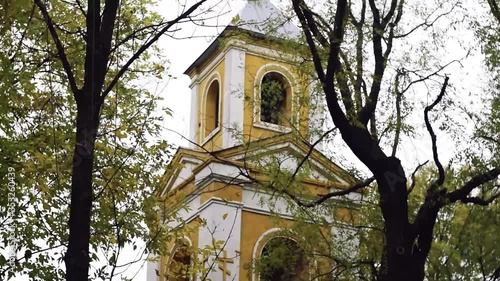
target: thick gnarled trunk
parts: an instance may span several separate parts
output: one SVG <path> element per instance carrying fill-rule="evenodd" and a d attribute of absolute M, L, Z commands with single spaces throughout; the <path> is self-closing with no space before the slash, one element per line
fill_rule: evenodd
<path fill-rule="evenodd" d="M 345 142 L 356 155 L 371 171 L 376 179 L 380 196 L 379 204 L 384 219 L 385 237 L 384 254 L 381 267 L 378 274 L 377 279 L 381 281 L 423 281 L 425 274 L 425 262 L 430 250 L 433 229 L 439 209 L 439 200 L 431 200 L 432 196 L 427 196 L 426 202 L 420 211 L 426 213 L 418 217 L 419 221 L 415 223 L 409 222 L 407 179 L 399 159 L 391 156 L 386 156 L 377 143 L 370 135 L 367 129 L 348 124 L 338 126 Z"/>
<path fill-rule="evenodd" d="M 405 176 L 398 158 L 389 157 L 383 162 L 388 162 L 388 165 L 382 165 L 377 178 L 378 188 L 380 196 L 380 207 L 384 218 L 385 236 L 384 257 L 382 257 L 382 266 L 379 273 L 378 280 L 383 281 L 396 281 L 401 280 L 416 281 L 420 281 L 424 280 L 425 274 L 425 264 L 432 242 L 432 236 L 434 227 L 440 207 L 439 200 L 431 194 L 428 194 L 424 203 L 417 216 L 417 221 L 413 223 L 408 221 L 407 185 Z"/>

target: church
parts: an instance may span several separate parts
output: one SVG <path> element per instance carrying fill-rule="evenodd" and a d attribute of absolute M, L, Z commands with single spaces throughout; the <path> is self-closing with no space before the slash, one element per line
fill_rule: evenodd
<path fill-rule="evenodd" d="M 180 222 L 174 227 L 191 229 L 183 238 L 168 245 L 170 254 L 148 263 L 147 281 L 183 280 L 241 281 L 288 280 L 312 280 L 308 271 L 318 264 L 310 261 L 296 261 L 295 272 L 271 272 L 266 276 L 252 271 L 253 262 L 268 254 L 273 245 L 282 244 L 294 251 L 299 251 L 292 238 L 283 236 L 281 230 L 294 222 L 287 205 L 290 201 L 279 197 L 262 183 L 273 181 L 270 167 L 280 170 L 299 171 L 307 160 L 307 177 L 300 180 L 302 187 L 317 195 L 323 194 L 352 185 L 357 181 L 323 154 L 317 131 L 322 129 L 322 111 L 312 108 L 313 103 L 318 103 L 318 97 L 314 95 L 310 79 L 299 71 L 297 55 L 282 47 L 288 40 L 300 36 L 300 30 L 290 22 L 283 22 L 284 16 L 269 0 L 248 1 L 241 11 L 210 46 L 193 62 L 185 72 L 191 79 L 191 94 L 189 148 L 178 148 L 167 171 L 168 181 L 161 195 L 166 198 L 183 194 L 187 207 L 179 211 Z M 187 269 L 199 260 L 203 269 L 195 274 Z M 273 219 L 277 215 L 286 223 L 277 226 Z M 194 257 L 192 249 L 201 249 Z"/>

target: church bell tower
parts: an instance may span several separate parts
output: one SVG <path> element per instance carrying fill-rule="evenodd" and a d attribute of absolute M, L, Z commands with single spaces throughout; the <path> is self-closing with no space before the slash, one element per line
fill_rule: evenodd
<path fill-rule="evenodd" d="M 289 132 L 294 128 L 300 127 L 302 133 L 307 133 L 309 116 L 307 110 L 300 110 L 298 100 L 308 96 L 308 88 L 293 64 L 294 56 L 275 47 L 272 42 L 291 40 L 299 36 L 299 28 L 288 22 L 282 22 L 284 17 L 278 9 L 268 0 L 254 1 L 248 1 L 248 3 L 219 36 L 185 72 L 191 79 L 191 99 L 190 148 L 213 151 L 234 147 L 242 143 Z M 277 28 L 269 28 L 272 24 Z M 273 90 L 278 94 L 270 94 Z"/>
<path fill-rule="evenodd" d="M 282 157 L 284 168 L 298 167 L 297 157 L 308 155 L 310 159 L 311 179 L 307 181 L 306 188 L 328 192 L 332 187 L 341 188 L 353 183 L 354 179 L 320 152 L 320 146 L 310 147 L 315 140 L 311 133 L 320 114 L 318 110 L 311 110 L 311 96 L 310 81 L 299 71 L 296 54 L 282 47 L 300 36 L 300 30 L 290 22 L 283 22 L 284 16 L 269 0 L 249 1 L 241 11 L 210 46 L 184 71 L 191 79 L 191 93 L 189 147 L 178 149 L 167 171 L 168 181 L 161 195 L 167 199 L 183 193 L 187 207 L 180 211 L 179 215 L 182 219 L 173 227 L 184 227 L 192 230 L 183 238 L 168 245 L 171 253 L 148 265 L 148 281 L 185 280 L 214 280 L 255 281 L 263 279 L 249 269 L 251 263 L 265 252 L 271 241 L 278 241 L 276 234 L 281 228 L 272 223 L 271 214 L 278 214 L 290 223 L 294 223 L 292 217 L 287 211 L 285 200 L 275 199 L 272 204 L 264 203 L 269 194 L 261 190 L 250 180 L 248 176 L 263 177 L 263 173 L 253 161 L 258 158 Z M 193 274 L 187 269 L 195 265 L 195 260 L 202 260 L 203 273 Z M 203 259 L 191 249 L 213 249 Z M 305 270 L 300 274 L 306 281 L 308 275 Z M 214 241 L 222 241 L 214 248 Z M 176 264 L 180 264 L 183 270 L 177 269 Z"/>

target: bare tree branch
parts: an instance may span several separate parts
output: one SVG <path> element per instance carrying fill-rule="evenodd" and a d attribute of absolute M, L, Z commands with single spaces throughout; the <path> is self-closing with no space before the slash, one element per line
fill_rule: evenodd
<path fill-rule="evenodd" d="M 409 188 L 407 193 L 410 194 L 413 190 L 416 184 L 415 176 L 417 171 L 422 167 L 428 163 L 428 160 L 423 163 L 418 165 L 415 169 L 411 175 L 412 182 L 410 188 Z"/>
<path fill-rule="evenodd" d="M 130 40 L 137 37 L 139 33 L 140 33 L 148 29 L 153 29 L 147 33 L 154 32 L 163 25 L 166 23 L 162 22 L 161 23 L 149 25 L 139 28 L 135 30 L 129 34 L 123 39 L 119 42 L 116 42 L 112 49 L 111 47 L 110 53 L 112 53 L 117 50 L 116 49 Z"/>
<path fill-rule="evenodd" d="M 356 111 L 359 112 L 362 106 L 362 96 L 363 72 L 363 63 L 364 59 L 363 54 L 363 45 L 364 41 L 363 26 L 365 22 L 366 8 L 366 0 L 362 0 L 361 16 L 359 22 L 355 24 L 357 38 L 356 41 L 356 80 L 354 86 L 354 96 Z M 354 19 L 354 16 L 350 16 Z"/>
<path fill-rule="evenodd" d="M 378 98 L 381 89 L 381 85 L 386 67 L 386 63 L 392 50 L 392 44 L 394 37 L 394 29 L 401 19 L 403 12 L 403 7 L 404 1 L 400 1 L 398 5 L 398 0 L 393 0 L 389 11 L 385 17 L 381 20 L 379 11 L 374 0 L 369 0 L 369 4 L 373 15 L 372 32 L 373 53 L 375 61 L 375 66 L 373 72 L 373 81 L 371 87 L 369 96 L 366 100 L 365 104 L 358 114 L 358 120 L 366 126 L 372 115 L 375 114 L 375 110 L 377 106 Z M 386 50 L 383 51 L 382 43 L 383 35 L 389 23 L 389 35 L 386 41 Z M 394 15 L 397 7 L 397 14 L 393 22 L 390 21 Z"/>
<path fill-rule="evenodd" d="M 9 60 L 10 60 L 11 63 L 13 63 L 16 57 L 19 53 L 19 49 L 20 50 L 29 27 L 33 18 L 35 9 L 35 4 L 33 4 L 28 21 L 24 30 L 22 33 L 21 37 L 17 46 L 17 49 L 15 46 L 14 51 L 14 53 Z"/>
<path fill-rule="evenodd" d="M 327 67 L 325 78 L 323 81 L 323 88 L 325 93 L 328 109 L 332 117 L 334 124 L 342 131 L 344 131 L 351 127 L 345 114 L 339 104 L 335 87 L 335 78 L 341 68 L 341 63 L 339 58 L 341 43 L 342 45 L 343 40 L 347 11 L 347 0 L 338 0 L 334 23 L 334 29 L 330 36 L 330 47 L 328 56 Z"/>
<path fill-rule="evenodd" d="M 432 128 L 428 115 L 431 110 L 441 101 L 446 91 L 447 85 L 448 85 L 449 77 L 445 77 L 445 80 L 442 86 L 441 91 L 438 96 L 432 104 L 425 107 L 424 112 L 424 118 L 427 129 L 431 137 L 432 143 L 433 158 L 438 169 L 439 175 L 437 182 L 438 186 L 441 186 L 444 182 L 445 176 L 443 167 L 439 160 L 439 157 L 437 149 L 437 138 Z"/>
<path fill-rule="evenodd" d="M 348 80 L 353 72 L 349 64 L 348 58 L 345 53 L 340 50 L 339 54 L 343 61 L 346 69 L 345 71 L 340 62 L 338 63 L 340 64 L 339 71 L 339 75 L 336 75 L 336 78 L 338 85 L 339 90 L 341 94 L 343 104 L 346 110 L 346 115 L 350 117 L 354 115 L 354 106 L 353 101 L 351 97 L 351 92 L 349 88 Z M 353 78 L 350 80 L 354 80 Z"/>
<path fill-rule="evenodd" d="M 128 69 L 133 62 L 139 58 L 142 53 L 143 53 L 153 44 L 165 33 L 169 30 L 169 28 L 178 23 L 182 19 L 186 18 L 188 16 L 200 6 L 208 0 L 201 0 L 193 5 L 187 10 L 180 15 L 175 19 L 171 21 L 164 27 L 151 39 L 142 46 L 139 49 L 125 64 L 119 71 L 104 91 L 101 96 L 101 100 L 104 100 L 109 93 L 113 88 L 121 77 Z"/>
<path fill-rule="evenodd" d="M 459 3 L 460 2 L 456 2 L 450 9 L 449 11 L 443 13 L 438 15 L 435 19 L 430 22 L 428 22 L 429 19 L 435 11 L 429 14 L 425 20 L 425 21 L 417 25 L 411 29 L 407 32 L 402 34 L 395 35 L 394 38 L 401 38 L 406 37 L 414 32 L 420 28 L 425 26 L 426 27 L 431 27 L 441 18 L 450 14 L 456 7 Z M 439 7 L 438 9 L 442 7 L 444 4 L 443 2 Z"/>
<path fill-rule="evenodd" d="M 78 8 L 82 13 L 84 17 L 86 17 L 86 13 L 80 0 L 76 0 L 74 4 L 72 1 L 66 0 L 59 0 L 62 2 L 66 4 L 75 7 L 73 8 Z"/>
<path fill-rule="evenodd" d="M 311 145 L 308 151 L 299 164 L 295 170 L 290 180 L 289 184 L 294 180 L 296 176 L 300 169 L 306 161 L 307 161 L 317 145 L 328 135 L 338 128 L 335 127 L 327 131 L 317 140 Z"/>
<path fill-rule="evenodd" d="M 102 14 L 102 22 L 100 28 L 100 35 L 102 36 L 101 40 L 102 40 L 101 44 L 103 44 L 102 51 L 108 59 L 111 48 L 111 45 L 114 27 L 117 15 L 118 5 L 119 7 L 119 1 L 115 0 L 105 0 L 105 7 Z"/>
<path fill-rule="evenodd" d="M 396 8 L 398 5 L 398 1 L 396 0 L 392 0 L 390 8 L 387 14 L 383 19 L 382 23 L 382 27 L 385 27 L 389 22 L 392 18 L 396 10 Z M 400 1 L 399 7 L 403 5 L 401 4 L 405 1 Z M 400 16 L 399 13 L 399 8 L 398 11 L 398 16 Z"/>
<path fill-rule="evenodd" d="M 321 204 L 327 200 L 333 197 L 337 197 L 349 194 L 365 187 L 371 184 L 375 180 L 374 176 L 367 179 L 352 186 L 342 190 L 328 193 L 329 194 L 322 195 L 317 199 L 311 202 L 307 203 L 303 202 L 300 198 L 294 195 L 285 189 L 281 191 L 287 195 L 300 206 L 308 208 L 316 206 Z"/>
<path fill-rule="evenodd" d="M 375 65 L 373 73 L 373 82 L 371 87 L 369 96 L 364 106 L 360 111 L 358 115 L 358 119 L 362 124 L 366 125 L 370 119 L 371 115 L 375 112 L 384 72 L 386 67 L 385 62 L 382 45 L 382 39 L 385 27 L 381 22 L 380 13 L 376 5 L 374 0 L 369 0 L 369 5 L 373 15 L 372 30 L 372 35 L 373 37 L 372 42 Z"/>
<path fill-rule="evenodd" d="M 457 201 L 461 201 L 465 203 L 476 203 L 476 199 L 468 199 L 468 196 L 472 190 L 478 187 L 483 184 L 496 179 L 500 174 L 500 167 L 496 167 L 488 171 L 475 176 L 460 188 L 452 192 L 447 193 L 443 196 L 446 200 L 448 204 L 453 203 Z M 493 196 L 494 198 L 498 197 L 498 193 L 497 195 Z M 477 201 L 479 204 L 480 202 L 478 199 Z"/>
<path fill-rule="evenodd" d="M 417 71 L 408 70 L 404 70 L 407 72 L 412 73 L 415 75 L 420 76 L 420 78 L 416 80 L 411 81 L 401 92 L 404 93 L 413 85 L 427 80 L 433 76 L 436 76 L 440 72 L 453 63 L 458 62 L 459 64 L 460 60 L 455 59 L 441 66 L 435 71 L 425 76 L 423 76 L 417 73 Z"/>
<path fill-rule="evenodd" d="M 483 199 L 478 197 L 467 197 L 463 199 L 459 200 L 463 203 L 473 203 L 473 204 L 486 206 L 487 205 L 494 201 L 496 198 L 500 197 L 500 193 L 498 193 L 494 195 L 487 199 Z"/>
<path fill-rule="evenodd" d="M 496 145 L 500 145 L 500 140 L 493 138 L 493 137 L 482 134 L 476 136 L 479 138 L 481 138 L 488 141 L 495 143 Z"/>
<path fill-rule="evenodd" d="M 322 18 L 310 10 L 308 6 L 304 3 L 304 5 L 302 5 L 302 10 L 306 19 L 308 23 L 313 36 L 317 39 L 320 44 L 325 48 L 329 46 L 329 42 L 328 42 L 327 38 L 325 38 L 319 29 L 317 24 L 315 18 L 322 20 Z M 323 25 L 327 25 L 323 21 Z"/>
<path fill-rule="evenodd" d="M 404 75 L 404 71 L 399 69 L 398 68 L 396 75 L 394 85 L 394 90 L 396 97 L 395 103 L 396 107 L 396 124 L 395 133 L 392 150 L 391 156 L 395 157 L 397 150 L 402 125 L 401 114 L 401 105 L 402 97 L 403 93 L 399 91 L 399 89 L 400 77 Z"/>
<path fill-rule="evenodd" d="M 303 9 L 304 5 L 307 9 L 307 4 L 301 0 L 295 0 L 297 1 L 292 1 L 293 7 L 298 17 L 305 35 L 307 44 L 309 45 L 310 50 L 312 54 L 312 57 L 316 72 L 317 72 L 319 80 L 324 84 L 325 79 L 325 75 L 321 60 L 316 44 L 315 44 L 311 29 L 305 15 L 304 14 Z"/>
<path fill-rule="evenodd" d="M 497 0 L 489 0 L 487 1 L 490 7 L 490 9 L 493 15 L 497 20 L 500 24 L 500 10 L 498 5 Z"/>

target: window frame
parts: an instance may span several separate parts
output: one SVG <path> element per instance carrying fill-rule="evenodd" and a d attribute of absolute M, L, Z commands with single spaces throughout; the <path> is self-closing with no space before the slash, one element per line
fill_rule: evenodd
<path fill-rule="evenodd" d="M 265 129 L 281 133 L 287 133 L 292 131 L 291 126 L 281 125 L 263 121 L 261 119 L 261 87 L 263 79 L 267 74 L 274 73 L 278 74 L 283 78 L 287 92 L 286 99 L 290 98 L 290 117 L 297 113 L 295 111 L 295 81 L 297 81 L 288 68 L 282 65 L 273 63 L 263 64 L 257 71 L 254 80 L 254 99 L 253 122 L 253 126 L 258 128 Z"/>
<path fill-rule="evenodd" d="M 262 233 L 255 243 L 253 248 L 252 255 L 252 262 L 260 258 L 265 247 L 270 241 L 277 238 L 281 238 L 288 239 L 293 241 L 299 245 L 298 241 L 292 236 L 283 234 L 284 228 L 271 228 Z M 250 273 L 251 277 L 251 281 L 261 281 L 259 273 L 253 270 Z M 311 261 L 309 261 L 308 270 L 309 278 L 311 278 Z M 313 267 L 316 261 L 312 261 Z"/>
<path fill-rule="evenodd" d="M 282 100 L 277 104 L 271 105 L 266 105 L 267 109 L 276 109 L 281 116 L 289 110 L 288 105 L 290 97 L 289 91 L 291 91 L 290 87 L 287 83 L 286 78 L 281 74 L 277 72 L 271 71 L 264 74 L 261 80 L 260 85 L 260 97 L 259 101 L 260 109 L 259 107 L 260 112 L 259 117 L 260 122 L 265 123 L 272 123 L 270 124 L 285 126 L 280 124 L 280 116 L 273 116 L 268 112 L 267 112 L 270 116 L 263 116 L 264 103 L 265 98 L 272 98 L 275 96 L 274 95 L 271 97 L 267 91 L 264 87 L 266 83 L 277 83 L 280 87 L 280 91 L 279 95 Z M 274 123 L 263 119 L 263 117 L 269 117 L 269 119 L 276 119 Z M 263 96 L 266 95 L 266 97 Z"/>
<path fill-rule="evenodd" d="M 280 240 L 285 241 L 287 240 L 292 242 L 296 248 L 297 247 L 303 253 L 304 253 L 303 249 L 300 249 L 300 246 L 296 239 L 293 238 L 289 236 L 281 235 L 277 235 L 275 236 L 269 237 L 262 246 L 260 250 L 259 256 L 259 260 L 261 258 L 269 244 L 276 240 Z M 305 257 L 301 257 L 301 261 L 306 263 L 306 265 L 305 270 L 306 270 L 309 277 L 308 279 L 310 279 L 310 269 L 307 260 L 302 260 Z M 262 280 L 261 276 L 262 272 L 258 273 L 256 271 L 258 281 L 262 281 Z M 296 272 L 294 273 L 300 276 L 303 273 L 297 274 Z"/>

